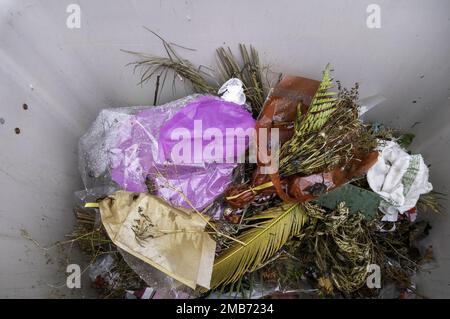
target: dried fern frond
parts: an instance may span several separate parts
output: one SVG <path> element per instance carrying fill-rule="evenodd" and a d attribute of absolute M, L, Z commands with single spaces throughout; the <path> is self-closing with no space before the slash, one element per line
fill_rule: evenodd
<path fill-rule="evenodd" d="M 280 166 L 279 170 L 281 176 L 289 176 L 295 174 L 310 174 L 331 169 L 339 165 L 346 165 L 357 153 L 364 154 L 370 152 L 377 145 L 375 135 L 358 120 L 358 110 L 359 106 L 356 102 L 358 97 L 357 85 L 350 91 L 341 88 L 338 94 L 326 91 L 332 87 L 329 65 L 324 72 L 323 79 L 310 107 L 305 115 L 298 113 L 293 137 L 280 147 Z"/>
<path fill-rule="evenodd" d="M 318 89 L 314 96 L 310 106 L 303 119 L 299 114 L 297 118 L 296 126 L 295 130 L 297 135 L 302 135 L 310 132 L 319 130 L 322 128 L 336 108 L 335 101 L 336 103 L 336 92 L 330 92 L 329 89 L 333 87 L 330 71 L 330 65 L 328 64 L 324 70 L 322 79 Z"/>
<path fill-rule="evenodd" d="M 312 132 L 303 136 L 299 135 L 295 135 L 287 142 L 282 146 L 280 154 L 280 173 L 283 177 L 298 173 L 309 174 L 332 168 L 341 163 L 350 161 L 355 154 L 355 150 L 361 147 L 367 149 L 373 148 L 375 144 L 371 141 L 375 139 L 369 134 L 365 134 L 365 130 L 362 124 L 358 120 L 357 111 L 350 101 L 345 100 L 341 100 L 336 103 L 336 113 L 327 122 L 320 132 Z"/>
<path fill-rule="evenodd" d="M 236 282 L 245 274 L 255 270 L 268 260 L 293 236 L 299 235 L 308 218 L 302 205 L 297 204 L 278 207 L 262 212 L 248 219 L 255 222 L 254 226 L 238 237 L 238 239 L 246 244 L 245 246 L 236 244 L 225 250 L 215 261 L 211 283 L 211 288 L 215 288 L 221 285 L 225 285 Z"/>
<path fill-rule="evenodd" d="M 226 49 L 222 47 L 217 49 L 218 65 L 219 69 L 224 81 L 225 81 L 231 78 L 238 78 L 244 83 L 244 92 L 248 101 L 251 106 L 254 117 L 258 116 L 263 106 L 267 94 L 267 90 L 262 80 L 262 70 L 257 50 L 251 46 L 249 51 L 244 44 L 239 44 L 239 47 L 242 60 L 242 65 L 234 56 L 230 48 Z"/>
<path fill-rule="evenodd" d="M 305 170 L 314 171 L 323 165 L 325 158 L 331 165 L 338 160 L 333 154 L 325 152 L 325 147 L 327 143 L 325 133 L 319 134 L 319 130 L 326 124 L 332 113 L 337 109 L 336 97 L 336 93 L 327 91 L 332 87 L 332 80 L 330 74 L 330 67 L 328 64 L 323 73 L 323 78 L 306 114 L 302 115 L 299 108 L 294 128 L 294 135 L 289 141 L 282 145 L 280 152 L 280 173 L 284 176 L 291 175 Z M 307 162 L 312 160 L 316 163 L 320 163 L 319 167 L 313 163 Z M 301 169 L 300 165 L 304 166 Z"/>

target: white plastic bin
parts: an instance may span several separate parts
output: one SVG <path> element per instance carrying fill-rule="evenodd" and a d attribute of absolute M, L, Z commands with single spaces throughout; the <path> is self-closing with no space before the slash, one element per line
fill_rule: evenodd
<path fill-rule="evenodd" d="M 153 104 L 153 90 L 149 85 L 137 86 L 138 76 L 125 66 L 133 57 L 119 50 L 123 49 L 163 54 L 161 42 L 141 26 L 155 30 L 169 40 L 197 50 L 183 52 L 185 57 L 199 64 L 215 65 L 214 49 L 225 45 L 236 49 L 239 42 L 253 44 L 259 50 L 262 62 L 277 71 L 319 79 L 323 67 L 329 62 L 333 65 L 336 77 L 349 87 L 354 81 L 359 81 L 361 98 L 381 93 L 387 100 L 368 114 L 368 119 L 413 132 L 417 136 L 412 149 L 421 153 L 431 166 L 432 181 L 436 190 L 447 193 L 450 180 L 450 3 L 446 0 L 395 0 L 283 1 L 261 0 L 226 1 L 66 0 L 0 0 L 0 297 L 14 298 L 19 297 L 56 298 L 94 296 L 85 283 L 81 289 L 68 290 L 65 286 L 65 264 L 58 249 L 46 250 L 42 248 L 62 239 L 73 227 L 73 192 L 82 188 L 77 166 L 77 142 L 101 109 L 109 107 Z M 450 297 L 450 217 L 446 215 L 432 217 L 432 233 L 428 240 L 433 246 L 438 265 L 433 271 L 421 274 L 417 281 L 419 291 L 429 297 Z M 369 28 L 367 22 L 369 5 L 374 3 L 380 7 L 380 28 Z M 73 12 L 73 3 L 80 8 L 80 28 L 69 28 L 66 21 Z M 161 103 L 186 95 L 185 91 L 179 89 L 174 97 L 168 89 L 160 99 Z M 24 229 L 41 247 L 28 240 Z"/>

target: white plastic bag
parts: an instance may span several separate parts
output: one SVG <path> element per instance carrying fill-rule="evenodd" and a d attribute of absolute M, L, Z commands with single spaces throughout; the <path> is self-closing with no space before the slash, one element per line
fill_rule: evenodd
<path fill-rule="evenodd" d="M 380 151 L 380 155 L 377 162 L 370 168 L 367 174 L 367 179 L 371 189 L 383 198 L 379 208 L 385 215 L 382 220 L 385 221 L 396 221 L 398 217 L 398 213 L 403 213 L 411 208 L 415 207 L 420 195 L 432 191 L 432 184 L 428 181 L 429 177 L 429 171 L 421 155 L 411 155 L 404 151 L 397 142 L 389 141 L 383 141 Z"/>

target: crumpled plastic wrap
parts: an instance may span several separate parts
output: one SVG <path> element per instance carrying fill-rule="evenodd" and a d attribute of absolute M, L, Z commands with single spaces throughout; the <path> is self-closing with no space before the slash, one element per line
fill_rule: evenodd
<path fill-rule="evenodd" d="M 248 111 L 239 105 L 231 102 L 227 102 L 217 97 L 206 96 L 201 97 L 190 103 L 169 120 L 161 127 L 159 139 L 159 158 L 155 167 L 163 176 L 155 173 L 155 179 L 159 187 L 158 194 L 165 198 L 173 205 L 189 208 L 191 204 L 198 209 L 204 208 L 216 197 L 223 193 L 226 188 L 231 182 L 233 170 L 236 166 L 239 158 L 243 156 L 250 141 L 235 136 L 235 129 L 245 132 L 249 129 L 253 129 L 255 122 Z M 173 134 L 181 129 L 188 134 L 189 138 L 184 138 L 180 141 L 173 138 Z M 177 153 L 181 142 L 182 157 Z M 189 204 L 185 197 L 180 195 L 179 190 L 190 200 Z M 169 185 L 176 185 L 176 190 Z M 206 137 L 210 131 L 212 136 Z M 209 149 L 211 144 L 215 149 Z"/>
<path fill-rule="evenodd" d="M 96 202 L 98 198 L 102 198 L 119 190 L 120 190 L 117 186 L 113 185 L 109 185 L 111 186 L 101 186 L 93 188 L 88 188 L 83 190 L 77 191 L 74 194 L 75 200 L 75 204 L 83 208 L 85 204 L 91 202 Z"/>
<path fill-rule="evenodd" d="M 79 145 L 79 169 L 85 188 L 93 188 L 97 186 L 103 186 L 111 184 L 111 168 L 114 160 L 119 160 L 119 156 L 117 146 L 129 139 L 133 128 L 133 123 L 136 114 L 144 110 L 151 110 L 151 114 L 154 115 L 152 122 L 157 125 L 152 134 L 159 134 L 159 128 L 162 122 L 170 118 L 183 107 L 188 103 L 200 95 L 191 95 L 186 97 L 173 101 L 157 107 L 141 106 L 104 109 L 99 114 L 87 132 L 80 138 Z"/>
<path fill-rule="evenodd" d="M 198 167 L 180 165 L 169 167 L 170 166 L 154 165 L 162 175 L 152 174 L 154 180 L 158 188 L 156 194 L 167 200 L 171 205 L 190 209 L 193 207 L 200 211 L 210 204 L 216 197 L 220 196 L 231 182 L 231 177 L 235 164 L 206 164 L 206 165 Z"/>
<path fill-rule="evenodd" d="M 235 103 L 239 105 L 241 105 L 245 104 L 246 100 L 246 96 L 245 96 L 243 88 L 243 84 L 241 80 L 237 78 L 232 78 L 227 81 L 219 88 L 218 93 L 221 97 L 223 99 L 226 101 Z"/>
<path fill-rule="evenodd" d="M 113 271 L 115 266 L 116 262 L 114 258 L 111 254 L 107 254 L 101 256 L 94 261 L 89 267 L 89 276 L 91 280 L 94 284 L 106 284 L 110 286 L 114 286 L 115 282 L 119 280 L 119 274 Z"/>
<path fill-rule="evenodd" d="M 174 128 L 184 128 L 193 133 L 193 120 L 202 121 L 203 131 L 209 128 L 215 128 L 223 132 L 224 143 L 226 143 L 226 128 L 241 128 L 246 129 L 254 126 L 254 121 L 244 107 L 212 96 L 193 95 L 156 107 L 134 107 L 103 110 L 85 135 L 79 141 L 80 171 L 86 188 L 108 185 L 113 181 L 122 189 L 133 192 L 148 192 L 149 184 L 153 193 L 160 196 L 174 206 L 189 208 L 203 209 L 225 190 L 231 181 L 231 177 L 236 161 L 232 163 L 216 163 L 215 159 L 208 157 L 186 163 L 175 162 L 171 156 L 171 150 L 177 142 L 172 139 L 170 135 Z M 193 136 L 185 141 L 193 145 L 198 141 L 198 137 Z M 209 142 L 200 137 L 203 147 Z M 192 152 L 193 156 L 199 152 Z M 232 146 L 236 150 L 234 142 Z"/>
<path fill-rule="evenodd" d="M 206 163 L 235 163 L 240 156 L 244 155 L 248 144 L 248 139 L 243 135 L 236 136 L 235 130 L 245 132 L 249 129 L 253 129 L 255 125 L 255 121 L 247 110 L 241 106 L 235 103 L 224 101 L 223 99 L 211 96 L 203 96 L 188 104 L 163 125 L 161 128 L 159 139 L 159 146 L 160 154 L 159 162 L 169 162 L 179 166 L 178 156 L 182 160 L 186 159 L 188 164 L 196 163 L 203 166 Z M 176 145 L 180 145 L 188 152 L 187 157 L 184 153 L 180 156 Z M 177 132 L 185 133 L 189 137 L 179 141 Z M 214 146 L 218 144 L 214 149 L 207 147 L 210 145 Z"/>

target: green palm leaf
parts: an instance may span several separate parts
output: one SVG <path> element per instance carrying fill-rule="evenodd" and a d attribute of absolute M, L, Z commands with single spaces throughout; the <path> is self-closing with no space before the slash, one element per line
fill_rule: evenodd
<path fill-rule="evenodd" d="M 219 256 L 214 265 L 211 283 L 211 288 L 236 282 L 246 273 L 254 271 L 273 256 L 292 236 L 298 235 L 301 231 L 303 226 L 308 219 L 303 207 L 299 204 L 290 204 L 265 211 L 253 217 L 246 219 L 255 221 L 254 227 L 246 231 L 237 238 L 247 245 L 234 244 Z"/>

